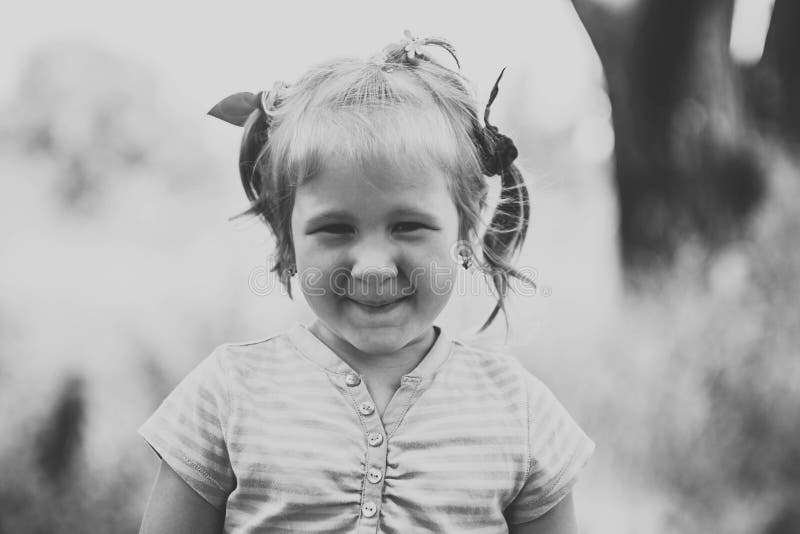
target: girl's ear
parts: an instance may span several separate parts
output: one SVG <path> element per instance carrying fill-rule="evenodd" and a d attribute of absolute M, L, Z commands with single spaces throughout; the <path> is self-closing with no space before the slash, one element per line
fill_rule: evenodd
<path fill-rule="evenodd" d="M 248 92 L 241 92 L 228 96 L 214 106 L 207 114 L 239 127 L 244 126 L 245 122 L 252 112 L 258 108 L 259 104 L 259 96 Z"/>

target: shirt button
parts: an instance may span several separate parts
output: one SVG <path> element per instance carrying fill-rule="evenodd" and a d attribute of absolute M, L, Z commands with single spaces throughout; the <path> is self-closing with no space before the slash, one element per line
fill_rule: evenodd
<path fill-rule="evenodd" d="M 360 378 L 357 374 L 353 373 L 348 373 L 345 378 L 345 383 L 346 381 L 347 386 L 352 387 L 358 386 L 361 382 Z"/>
<path fill-rule="evenodd" d="M 383 442 L 384 439 L 382 434 L 378 433 L 370 433 L 368 436 L 368 441 L 370 446 L 376 447 L 380 446 Z"/>
<path fill-rule="evenodd" d="M 363 503 L 362 507 L 362 512 L 365 517 L 373 517 L 377 511 L 377 507 L 375 503 L 371 501 Z"/>
<path fill-rule="evenodd" d="M 376 468 L 370 468 L 367 474 L 368 481 L 371 483 L 376 484 L 380 482 L 383 476 L 382 472 Z"/>
<path fill-rule="evenodd" d="M 362 402 L 359 406 L 359 410 L 361 414 L 366 415 L 371 415 L 375 410 L 375 408 L 373 404 L 369 402 Z"/>

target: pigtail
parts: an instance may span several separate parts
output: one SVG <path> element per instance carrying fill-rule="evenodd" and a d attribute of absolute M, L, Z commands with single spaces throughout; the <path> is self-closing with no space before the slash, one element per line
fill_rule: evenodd
<path fill-rule="evenodd" d="M 501 175 L 501 189 L 499 201 L 491 221 L 483 237 L 482 246 L 486 272 L 497 292 L 497 304 L 478 332 L 483 331 L 491 325 L 501 309 L 506 319 L 506 329 L 508 324 L 504 300 L 508 290 L 510 277 L 514 277 L 535 287 L 535 283 L 513 266 L 510 261 L 520 250 L 526 237 L 530 216 L 529 193 L 523 177 L 517 166 L 513 163 L 518 155 L 518 151 L 512 140 L 498 131 L 498 128 L 489 122 L 490 110 L 499 90 L 499 83 L 504 73 L 503 68 L 493 87 L 484 114 L 484 127 L 477 137 L 484 173 L 488 176 Z"/>
<path fill-rule="evenodd" d="M 263 202 L 262 179 L 257 168 L 257 164 L 265 148 L 268 137 L 268 130 L 270 125 L 265 106 L 268 93 L 263 91 L 256 94 L 241 92 L 228 96 L 213 107 L 207 114 L 237 126 L 243 127 L 243 133 L 239 157 L 239 169 L 241 180 L 246 196 L 251 202 L 251 207 L 239 216 L 259 213 L 259 204 Z"/>
<path fill-rule="evenodd" d="M 277 259 L 272 269 L 279 277 L 291 299 L 291 286 L 289 282 L 293 266 L 293 250 L 291 239 L 284 230 L 285 223 L 280 212 L 282 192 L 276 191 L 268 176 L 263 173 L 269 171 L 269 152 L 268 147 L 269 131 L 273 121 L 273 111 L 280 103 L 280 91 L 288 87 L 282 82 L 277 82 L 271 91 L 262 91 L 255 95 L 251 93 L 238 93 L 225 98 L 211 109 L 208 114 L 235 125 L 243 127 L 243 132 L 239 155 L 239 169 L 241 184 L 250 203 L 250 208 L 230 219 L 257 214 L 270 227 L 277 242 Z"/>
<path fill-rule="evenodd" d="M 510 277 L 514 277 L 535 287 L 535 283 L 511 265 L 511 260 L 520 250 L 526 237 L 530 215 L 529 194 L 523 178 L 515 164 L 504 169 L 501 175 L 501 189 L 500 198 L 491 221 L 483 237 L 482 246 L 486 272 L 497 292 L 497 303 L 489 317 L 478 331 L 481 332 L 488 328 L 501 310 L 506 314 L 504 299 L 508 291 Z M 505 324 L 508 328 L 507 316 Z"/>
<path fill-rule="evenodd" d="M 259 105 L 249 116 L 243 126 L 244 129 L 239 154 L 239 172 L 243 188 L 248 199 L 251 203 L 251 207 L 241 215 L 258 214 L 267 217 L 263 210 L 266 206 L 262 188 L 262 179 L 258 164 L 263 154 L 268 138 L 269 124 L 262 109 Z M 258 93 L 259 101 L 263 93 Z"/>

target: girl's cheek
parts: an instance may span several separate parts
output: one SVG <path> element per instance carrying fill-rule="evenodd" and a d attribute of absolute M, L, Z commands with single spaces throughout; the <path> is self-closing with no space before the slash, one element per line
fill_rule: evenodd
<path fill-rule="evenodd" d="M 300 285 L 304 294 L 308 296 L 315 297 L 338 295 L 343 295 L 349 286 L 347 284 L 347 270 L 343 268 L 327 268 L 326 266 L 314 265 L 307 265 L 300 271 Z"/>
<path fill-rule="evenodd" d="M 307 239 L 295 245 L 297 259 L 299 264 L 322 268 L 341 262 L 344 255 L 341 247 L 335 247 L 327 246 L 318 240 L 311 239 Z"/>
<path fill-rule="evenodd" d="M 349 271 L 346 258 L 346 254 L 326 247 L 311 246 L 313 247 L 296 247 L 298 271 L 300 275 L 301 286 L 306 294 L 313 296 L 327 295 L 338 287 L 343 287 Z"/>
<path fill-rule="evenodd" d="M 410 285 L 419 291 L 425 293 L 433 293 L 439 295 L 448 293 L 453 287 L 454 280 L 457 273 L 456 265 L 444 258 L 439 258 L 427 257 L 406 272 L 409 272 Z"/>

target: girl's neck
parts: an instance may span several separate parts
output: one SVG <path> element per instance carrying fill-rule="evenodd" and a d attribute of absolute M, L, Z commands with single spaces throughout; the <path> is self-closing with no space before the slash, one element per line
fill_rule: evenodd
<path fill-rule="evenodd" d="M 435 330 L 432 326 L 425 331 L 425 333 L 398 350 L 390 353 L 374 354 L 361 351 L 334 333 L 318 319 L 309 326 L 309 330 L 339 356 L 344 361 L 358 373 L 367 376 L 390 376 L 395 377 L 398 384 L 401 377 L 409 373 L 417 366 L 432 347 L 437 337 Z"/>

